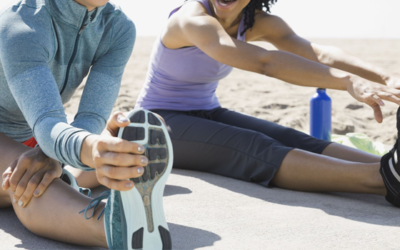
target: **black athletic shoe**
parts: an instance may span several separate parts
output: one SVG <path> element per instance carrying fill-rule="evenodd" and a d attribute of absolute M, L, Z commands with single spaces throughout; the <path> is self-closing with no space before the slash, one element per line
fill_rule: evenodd
<path fill-rule="evenodd" d="M 399 143 L 400 121 L 400 107 L 397 112 L 397 124 L 398 138 L 394 146 L 391 151 L 382 157 L 381 161 L 381 165 L 380 172 L 386 187 L 387 193 L 386 200 L 395 206 L 400 207 L 400 161 L 399 163 L 400 155 Z"/>

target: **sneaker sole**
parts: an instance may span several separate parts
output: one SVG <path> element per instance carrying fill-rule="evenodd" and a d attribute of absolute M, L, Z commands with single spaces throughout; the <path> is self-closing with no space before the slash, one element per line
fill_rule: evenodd
<path fill-rule="evenodd" d="M 172 249 L 171 239 L 163 208 L 163 197 L 164 189 L 168 176 L 172 170 L 173 156 L 172 144 L 167 130 L 161 120 L 151 112 L 146 110 L 134 110 L 129 113 L 128 117 L 131 123 L 126 127 L 119 130 L 118 137 L 129 141 L 133 141 L 142 145 L 145 147 L 145 155 L 149 160 L 148 165 L 144 167 L 144 174 L 139 178 L 132 179 L 135 185 L 132 190 L 120 192 L 122 205 L 126 222 L 125 238 L 128 242 L 128 249 L 134 250 L 141 249 L 158 249 L 163 250 Z"/>

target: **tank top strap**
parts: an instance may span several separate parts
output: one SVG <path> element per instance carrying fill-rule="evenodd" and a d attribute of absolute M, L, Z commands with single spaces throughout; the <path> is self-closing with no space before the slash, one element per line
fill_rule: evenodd
<path fill-rule="evenodd" d="M 244 31 L 245 27 L 245 14 L 243 13 L 241 21 L 239 25 L 237 39 L 241 41 L 246 41 L 245 37 L 245 33 L 244 32 L 242 36 L 242 32 Z"/>

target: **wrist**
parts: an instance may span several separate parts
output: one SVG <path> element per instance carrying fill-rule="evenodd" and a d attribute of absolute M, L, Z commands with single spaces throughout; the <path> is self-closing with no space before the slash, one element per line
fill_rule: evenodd
<path fill-rule="evenodd" d="M 98 137 L 100 136 L 94 135 L 90 135 L 85 138 L 82 144 L 80 159 L 83 164 L 92 168 L 95 168 L 93 158 L 93 149 L 98 140 Z"/>
<path fill-rule="evenodd" d="M 336 83 L 334 85 L 335 87 L 331 89 L 345 90 L 348 90 L 354 83 L 358 81 L 359 77 L 350 73 L 335 69 L 331 69 L 331 73 L 334 77 L 336 79 Z"/>
<path fill-rule="evenodd" d="M 400 75 L 395 73 L 394 74 L 390 74 L 386 75 L 383 77 L 382 78 L 386 85 L 390 87 L 397 87 L 396 84 L 396 82 L 400 79 Z"/>

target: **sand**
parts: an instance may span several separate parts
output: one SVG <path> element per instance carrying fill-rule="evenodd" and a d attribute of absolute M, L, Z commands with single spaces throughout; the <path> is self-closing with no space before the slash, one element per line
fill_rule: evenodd
<path fill-rule="evenodd" d="M 217 93 L 222 106 L 228 108 L 297 129 L 304 131 L 309 131 L 309 100 L 316 88 L 300 87 L 261 75 L 236 69 L 220 83 Z M 332 129 L 334 134 L 345 134 L 351 132 L 364 133 L 376 141 L 382 142 L 389 147 L 394 143 L 396 137 L 395 120 L 396 105 L 388 102 L 383 109 L 384 120 L 382 124 L 377 123 L 374 119 L 372 108 L 357 101 L 344 91 L 328 90 L 328 94 L 332 99 Z M 323 39 L 309 39 L 319 44 L 336 46 L 356 56 L 391 72 L 400 72 L 400 40 L 345 40 Z M 115 106 L 115 110 L 128 111 L 134 107 L 135 101 L 144 82 L 148 66 L 149 58 L 155 38 L 145 37 L 138 37 L 134 51 L 125 71 L 119 96 Z M 66 106 L 66 112 L 71 115 L 76 112 L 82 89 L 82 87 Z M 255 44 L 270 49 L 275 49 L 270 45 L 259 43 Z"/>

